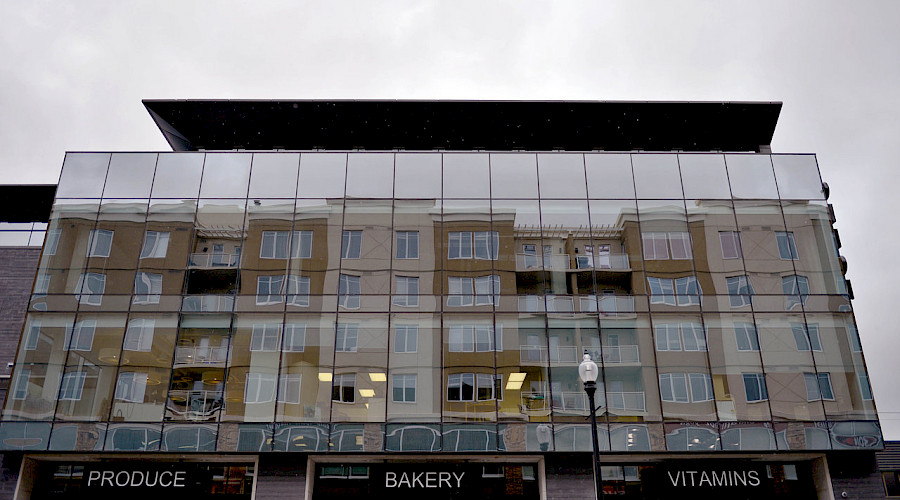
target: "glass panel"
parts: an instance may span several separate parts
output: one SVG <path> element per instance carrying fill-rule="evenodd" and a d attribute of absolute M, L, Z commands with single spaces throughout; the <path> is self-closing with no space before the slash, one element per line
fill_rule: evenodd
<path fill-rule="evenodd" d="M 635 198 L 634 183 L 630 154 L 613 154 L 597 153 L 595 154 L 585 154 L 585 162 L 588 185 L 588 194 L 590 198 L 621 199 Z"/>
<path fill-rule="evenodd" d="M 197 198 L 199 190 L 205 155 L 201 153 L 163 153 L 159 155 L 151 196 L 155 198 Z"/>
<path fill-rule="evenodd" d="M 440 318 L 433 314 L 392 314 L 391 319 L 389 362 L 390 369 L 387 378 L 390 395 L 387 399 L 387 421 L 432 422 L 439 422 L 441 414 L 440 397 L 442 384 L 440 368 L 435 366 L 435 359 L 440 356 Z M 408 439 L 418 440 L 412 436 L 421 432 L 409 430 L 406 437 L 396 436 L 399 446 Z M 439 448 L 440 442 L 438 430 L 436 443 Z"/>
<path fill-rule="evenodd" d="M 297 197 L 302 198 L 339 198 L 344 196 L 345 178 L 347 163 L 347 155 L 343 153 L 304 153 L 301 155 Z"/>
<path fill-rule="evenodd" d="M 560 153 L 556 154 L 538 154 L 538 160 L 540 187 L 540 197 L 545 198 L 570 198 L 581 199 L 586 198 L 586 190 L 584 164 L 584 156 L 580 154 L 573 154 Z"/>
<path fill-rule="evenodd" d="M 439 425 L 419 424 L 387 424 L 385 432 L 385 451 L 422 452 L 437 452 L 441 451 L 441 430 Z"/>
<path fill-rule="evenodd" d="M 100 198 L 103 190 L 103 182 L 97 182 L 101 179 L 105 179 L 110 159 L 110 153 L 67 153 L 64 162 L 58 187 L 56 193 L 57 198 Z"/>
<path fill-rule="evenodd" d="M 161 425 L 157 424 L 110 424 L 106 434 L 105 451 L 156 451 L 160 449 Z"/>
<path fill-rule="evenodd" d="M 490 198 L 490 186 L 489 159 L 487 154 L 477 153 L 445 153 L 443 157 L 443 198 Z"/>
<path fill-rule="evenodd" d="M 643 199 L 659 198 L 680 199 L 683 195 L 677 157 L 673 154 L 632 154 L 632 160 L 634 171 L 635 185 L 637 197 Z"/>
<path fill-rule="evenodd" d="M 774 167 L 779 193 L 782 199 L 825 199 L 815 155 L 772 155 L 772 160 Z"/>
<path fill-rule="evenodd" d="M 293 198 L 296 193 L 298 172 L 300 155 L 296 153 L 254 153 L 250 181 L 249 198 Z"/>
<path fill-rule="evenodd" d="M 207 153 L 200 190 L 200 197 L 231 198 L 246 198 L 252 155 L 248 153 Z"/>
<path fill-rule="evenodd" d="M 779 197 L 772 168 L 772 163 L 769 155 L 740 154 L 725 155 L 732 195 L 736 199 L 740 198 L 749 199 L 775 199 Z"/>
<path fill-rule="evenodd" d="M 442 155 L 438 153 L 397 153 L 395 157 L 395 197 L 411 199 L 436 199 L 441 197 L 441 187 Z"/>
<path fill-rule="evenodd" d="M 281 390 L 277 406 L 275 420 L 280 421 L 305 422 L 326 422 L 330 420 L 330 409 L 332 404 L 333 366 L 335 339 L 335 316 L 331 314 L 287 314 L 285 321 L 281 352 L 281 368 L 279 376 L 279 383 Z M 307 444 L 312 450 L 318 449 L 312 444 Z"/>
<path fill-rule="evenodd" d="M 158 154 L 154 153 L 112 153 L 111 160 L 103 194 L 104 198 L 149 198 Z"/>
<path fill-rule="evenodd" d="M 58 424 L 54 425 L 50 440 L 49 450 L 70 451 L 97 451 L 102 450 L 105 439 L 106 431 L 106 423 L 80 423 L 78 424 Z"/>
<path fill-rule="evenodd" d="M 348 156 L 346 197 L 363 198 L 391 198 L 393 193 L 394 163 L 394 155 L 390 153 L 353 153 Z"/>
<path fill-rule="evenodd" d="M 678 156 L 683 184 L 685 197 L 703 199 L 731 199 L 731 194 L 723 155 L 715 154 L 679 154 Z"/>
<path fill-rule="evenodd" d="M 491 184 L 491 197 L 496 198 L 527 198 L 532 199 L 538 197 L 537 180 L 536 154 L 519 153 L 508 154 L 502 153 L 495 153 L 490 156 Z"/>

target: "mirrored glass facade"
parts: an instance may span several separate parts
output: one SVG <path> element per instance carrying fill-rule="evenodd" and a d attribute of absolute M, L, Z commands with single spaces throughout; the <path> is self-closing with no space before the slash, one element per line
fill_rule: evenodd
<path fill-rule="evenodd" d="M 286 452 L 492 452 L 590 451 L 589 405 L 576 369 L 586 351 L 600 365 L 596 410 L 602 451 L 824 450 L 880 446 L 881 436 L 828 206 L 814 155 L 662 153 L 301 151 L 289 152 L 68 153 L 49 224 L 1 227 L 3 238 L 44 246 L 0 426 L 6 448 L 71 451 Z"/>

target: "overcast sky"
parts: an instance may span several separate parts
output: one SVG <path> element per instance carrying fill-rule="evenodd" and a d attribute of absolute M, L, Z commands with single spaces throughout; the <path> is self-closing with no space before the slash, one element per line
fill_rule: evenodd
<path fill-rule="evenodd" d="M 4 0 L 0 4 L 0 176 L 1 183 L 56 183 L 66 150 L 165 150 L 169 148 L 141 104 L 143 98 L 446 99 L 658 100 L 765 100 L 785 103 L 773 140 L 773 152 L 816 152 L 823 177 L 829 184 L 855 295 L 854 307 L 886 439 L 900 439 L 900 386 L 897 382 L 900 335 L 888 312 L 899 309 L 898 257 L 884 249 L 900 248 L 900 226 L 895 213 L 900 161 L 900 1 L 600 1 L 358 1 L 143 1 L 139 2 Z"/>

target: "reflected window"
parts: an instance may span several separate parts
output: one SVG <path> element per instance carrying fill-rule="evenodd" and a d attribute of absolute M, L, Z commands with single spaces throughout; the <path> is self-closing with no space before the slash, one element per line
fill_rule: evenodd
<path fill-rule="evenodd" d="M 692 258 L 692 251 L 690 235 L 688 232 L 643 232 L 642 238 L 645 260 L 666 260 L 670 258 L 674 260 L 686 260 Z"/>
<path fill-rule="evenodd" d="M 417 352 L 418 325 L 403 325 L 399 324 L 395 326 L 394 349 L 394 353 L 413 353 Z"/>
<path fill-rule="evenodd" d="M 106 274 L 96 273 L 84 273 L 80 275 L 76 284 L 76 297 L 81 304 L 101 306 L 102 300 L 102 296 L 105 290 L 106 278 Z"/>
<path fill-rule="evenodd" d="M 130 351 L 149 352 L 152 346 L 155 323 L 155 319 L 139 318 L 130 320 L 127 327 L 123 344 L 123 349 Z"/>
<path fill-rule="evenodd" d="M 663 401 L 681 403 L 711 401 L 714 398 L 711 378 L 708 374 L 702 373 L 660 373 L 659 377 L 661 397 Z"/>
<path fill-rule="evenodd" d="M 124 372 L 119 374 L 115 391 L 115 399 L 121 401 L 136 403 L 143 403 L 148 379 L 148 373 L 130 372 Z"/>
<path fill-rule="evenodd" d="M 756 328 L 754 324 L 745 322 L 739 322 L 734 324 L 734 332 L 738 351 L 759 351 L 759 343 Z"/>
<path fill-rule="evenodd" d="M 362 230 L 344 230 L 342 234 L 342 259 L 359 259 L 361 254 L 361 246 Z"/>
<path fill-rule="evenodd" d="M 831 382 L 830 373 L 803 373 L 806 386 L 808 401 L 825 400 L 835 400 Z"/>
<path fill-rule="evenodd" d="M 396 259 L 419 259 L 418 244 L 419 231 L 397 231 L 397 242 Z"/>
<path fill-rule="evenodd" d="M 279 303 L 282 301 L 281 294 L 284 284 L 284 276 L 257 276 L 257 286 L 256 305 L 262 305 Z"/>
<path fill-rule="evenodd" d="M 141 259 L 150 258 L 165 258 L 167 253 L 167 249 L 170 237 L 170 232 L 150 231 L 146 231 L 144 240 L 140 256 Z"/>
<path fill-rule="evenodd" d="M 474 279 L 470 277 L 456 277 L 450 276 L 448 279 L 448 293 L 447 306 L 470 306 L 474 304 Z"/>
<path fill-rule="evenodd" d="M 332 401 L 337 402 L 351 403 L 355 402 L 355 388 L 356 374 L 339 374 L 334 376 L 332 394 Z"/>
<path fill-rule="evenodd" d="M 244 403 L 265 403 L 274 401 L 275 397 L 275 375 L 266 373 L 247 373 L 244 395 Z"/>
<path fill-rule="evenodd" d="M 59 229 L 52 229 L 47 231 L 44 246 L 44 254 L 49 255 L 55 255 L 57 251 L 61 230 Z"/>
<path fill-rule="evenodd" d="M 467 259 L 472 258 L 472 232 L 449 232 L 448 251 L 448 259 Z"/>
<path fill-rule="evenodd" d="M 861 399 L 865 401 L 869 401 L 873 400 L 873 397 L 868 375 L 865 373 L 857 373 L 857 379 L 860 389 Z"/>
<path fill-rule="evenodd" d="M 305 307 L 309 306 L 310 282 L 310 278 L 305 276 L 289 275 L 287 285 L 287 304 L 290 305 Z"/>
<path fill-rule="evenodd" d="M 276 352 L 278 348 L 279 337 L 281 329 L 281 324 L 275 323 L 267 324 L 253 324 L 252 329 L 250 347 L 250 351 L 265 352 Z"/>
<path fill-rule="evenodd" d="M 736 231 L 720 231 L 719 234 L 720 245 L 722 252 L 723 259 L 733 259 L 742 258 L 742 249 L 741 245 L 740 232 Z"/>
<path fill-rule="evenodd" d="M 699 295 L 702 293 L 696 277 L 691 276 L 676 279 L 652 277 L 648 277 L 648 284 L 650 292 L 652 304 L 660 304 L 684 306 L 693 305 L 699 305 L 700 301 Z"/>
<path fill-rule="evenodd" d="M 341 274 L 339 278 L 339 305 L 344 308 L 349 309 L 356 309 L 360 307 L 360 295 L 361 291 L 360 284 L 360 277 L 356 276 Z"/>
<path fill-rule="evenodd" d="M 491 305 L 499 303 L 500 287 L 500 275 L 491 275 L 489 276 L 480 276 L 475 278 L 475 305 Z"/>
<path fill-rule="evenodd" d="M 740 307 L 750 305 L 752 296 L 754 292 L 749 279 L 747 275 L 726 277 L 726 283 L 731 307 Z"/>
<path fill-rule="evenodd" d="M 499 242 L 499 232 L 495 231 L 481 231 L 473 233 L 474 243 L 474 256 L 476 259 L 489 260 L 498 260 Z"/>
<path fill-rule="evenodd" d="M 493 324 L 451 324 L 449 330 L 448 348 L 450 352 L 483 352 L 498 351 L 502 350 L 502 325 L 496 325 L 496 330 Z"/>
<path fill-rule="evenodd" d="M 286 352 L 303 352 L 305 348 L 306 324 L 300 323 L 286 323 L 284 326 L 284 336 L 282 350 Z"/>
<path fill-rule="evenodd" d="M 447 388 L 447 400 L 451 402 L 455 401 L 459 402 L 464 401 L 474 401 L 475 395 L 475 373 L 459 373 L 448 375 Z"/>
<path fill-rule="evenodd" d="M 87 257 L 109 257 L 113 238 L 114 232 L 109 230 L 101 230 L 92 230 L 90 234 Z"/>
<path fill-rule="evenodd" d="M 66 329 L 66 333 L 64 342 L 65 350 L 80 351 L 91 351 L 97 324 L 96 320 L 81 320 Z"/>
<path fill-rule="evenodd" d="M 32 351 L 37 349 L 41 334 L 41 320 L 33 320 L 29 323 L 23 344 L 26 351 Z"/>
<path fill-rule="evenodd" d="M 786 302 L 785 306 L 788 311 L 799 305 L 805 305 L 807 299 L 809 294 L 809 282 L 807 277 L 798 275 L 782 276 L 782 287 Z"/>
<path fill-rule="evenodd" d="M 263 231 L 260 252 L 260 259 L 286 259 L 288 255 L 290 232 L 286 231 Z"/>
<path fill-rule="evenodd" d="M 31 369 L 24 368 L 20 368 L 16 375 L 15 381 L 12 387 L 10 398 L 16 400 L 23 400 L 27 398 L 29 383 L 31 375 Z"/>
<path fill-rule="evenodd" d="M 764 374 L 760 373 L 744 373 L 742 375 L 746 398 L 746 402 L 758 402 L 768 400 L 767 388 Z"/>
<path fill-rule="evenodd" d="M 358 334 L 359 325 L 356 323 L 338 323 L 336 326 L 336 339 L 335 350 L 338 352 L 357 352 Z"/>
<path fill-rule="evenodd" d="M 419 305 L 419 277 L 412 277 L 396 276 L 396 293 L 393 299 L 393 304 L 397 306 L 408 307 L 415 307 Z"/>
<path fill-rule="evenodd" d="M 300 404 L 301 380 L 301 374 L 282 374 L 279 379 L 278 394 L 278 402 L 288 404 Z"/>
<path fill-rule="evenodd" d="M 61 380 L 60 391 L 58 400 L 63 401 L 79 401 L 82 397 L 83 388 L 86 377 L 86 372 L 82 371 L 66 372 Z"/>
<path fill-rule="evenodd" d="M 404 403 L 416 403 L 416 392 L 417 378 L 416 374 L 395 374 L 393 377 L 393 387 L 392 392 L 393 402 Z"/>
<path fill-rule="evenodd" d="M 34 287 L 34 293 L 33 291 L 35 297 L 44 297 L 48 293 L 51 279 L 50 275 L 44 272 L 39 272 L 36 277 Z"/>
<path fill-rule="evenodd" d="M 780 258 L 783 260 L 796 260 L 799 258 L 793 232 L 776 231 L 776 240 Z"/>
<path fill-rule="evenodd" d="M 681 322 L 679 323 L 657 323 L 654 328 L 656 336 L 656 346 L 658 351 L 707 351 L 706 337 L 703 327 L 699 322 Z"/>
<path fill-rule="evenodd" d="M 823 351 L 822 347 L 817 324 L 790 323 L 791 328 L 798 351 Z"/>
<path fill-rule="evenodd" d="M 714 430 L 698 427 L 682 427 L 666 435 L 666 446 L 669 451 L 681 451 L 710 450 L 718 448 L 718 435 Z"/>
<path fill-rule="evenodd" d="M 135 276 L 133 304 L 159 304 L 160 298 L 162 291 L 162 275 L 158 274 L 143 272 L 138 272 Z"/>

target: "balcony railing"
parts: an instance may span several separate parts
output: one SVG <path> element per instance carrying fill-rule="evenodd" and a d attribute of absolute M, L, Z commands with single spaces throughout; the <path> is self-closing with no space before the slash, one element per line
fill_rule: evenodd
<path fill-rule="evenodd" d="M 224 295 L 219 294 L 215 295 L 191 295 L 183 297 L 182 308 L 182 312 L 231 312 L 234 307 L 235 298 L 231 295 Z"/>
<path fill-rule="evenodd" d="M 516 255 L 516 270 L 520 272 L 536 270 L 553 270 L 564 271 L 576 269 L 619 270 L 625 270 L 630 269 L 630 263 L 627 254 L 615 254 L 588 256 L 575 254 L 574 267 L 572 258 L 567 254 L 561 254 L 546 256 L 520 253 Z"/>
<path fill-rule="evenodd" d="M 599 297 L 599 311 L 601 315 L 609 316 L 626 313 L 634 313 L 635 309 L 633 296 L 624 296 L 604 295 Z"/>
<path fill-rule="evenodd" d="M 638 345 L 620 345 L 618 346 L 603 346 L 601 353 L 604 364 L 634 363 L 640 363 L 639 350 Z"/>
<path fill-rule="evenodd" d="M 227 254 L 205 253 L 191 253 L 189 261 L 189 268 L 237 268 L 240 262 L 240 254 Z"/>
<path fill-rule="evenodd" d="M 595 395 L 595 402 L 598 408 L 606 408 L 610 410 L 622 412 L 646 412 L 645 392 L 604 392 L 601 385 Z M 587 412 L 589 408 L 587 394 L 583 391 L 564 391 L 562 392 L 554 392 L 552 396 L 552 410 L 562 412 Z M 523 392 L 521 395 L 522 409 L 526 411 L 541 411 L 547 409 L 547 394 L 542 392 Z"/>
<path fill-rule="evenodd" d="M 177 365 L 195 365 L 218 364 L 227 361 L 228 348 L 225 346 L 217 346 L 213 347 L 207 346 L 177 346 L 175 350 L 175 359 L 174 363 Z"/>
<path fill-rule="evenodd" d="M 215 420 L 219 411 L 222 407 L 223 395 L 223 391 L 187 390 L 173 390 L 169 392 L 169 397 L 167 408 L 170 412 L 184 420 L 202 421 L 211 420 Z"/>
<path fill-rule="evenodd" d="M 537 345 L 520 345 L 520 364 L 526 365 L 531 364 L 544 364 L 548 362 L 577 364 L 581 362 L 581 355 L 586 349 L 595 361 L 601 359 L 606 364 L 636 363 L 640 362 L 638 345 L 625 345 L 581 348 L 577 346 L 553 346 L 549 347 Z"/>

